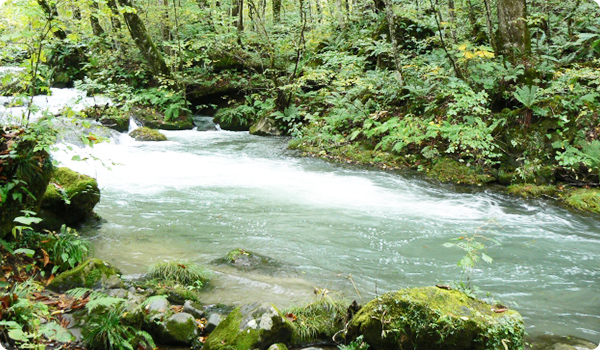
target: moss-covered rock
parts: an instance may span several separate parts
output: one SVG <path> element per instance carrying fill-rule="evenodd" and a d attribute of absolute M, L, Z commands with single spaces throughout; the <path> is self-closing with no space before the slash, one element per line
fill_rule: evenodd
<path fill-rule="evenodd" d="M 214 264 L 227 264 L 242 270 L 247 271 L 259 269 L 262 270 L 272 270 L 281 267 L 281 263 L 269 257 L 251 252 L 240 248 L 238 248 L 231 251 L 223 258 L 213 261 Z"/>
<path fill-rule="evenodd" d="M 288 350 L 288 348 L 285 344 L 281 343 L 276 343 L 278 344 L 274 344 L 269 347 L 268 350 Z"/>
<path fill-rule="evenodd" d="M 101 288 L 119 287 L 123 285 L 120 279 L 120 271 L 107 263 L 99 259 L 88 259 L 75 268 L 71 270 L 64 272 L 59 275 L 49 284 L 48 288 L 54 291 L 62 292 L 79 287 L 92 288 L 96 289 Z"/>
<path fill-rule="evenodd" d="M 481 170 L 467 165 L 468 164 L 461 163 L 455 160 L 444 158 L 436 162 L 433 166 L 428 175 L 443 182 L 451 182 L 459 184 L 476 185 L 482 185 L 494 181 L 494 177 L 488 174 L 484 174 Z"/>
<path fill-rule="evenodd" d="M 73 225 L 80 223 L 91 217 L 95 206 L 100 200 L 100 191 L 96 180 L 86 175 L 80 174 L 66 167 L 61 167 L 54 170 L 52 177 L 44 195 L 42 201 L 40 216 L 45 220 L 42 223 L 43 228 L 55 230 L 59 229 L 62 224 Z"/>
<path fill-rule="evenodd" d="M 138 141 L 166 141 L 167 137 L 163 134 L 156 130 L 145 127 L 141 127 L 132 131 L 129 135 L 133 138 Z"/>
<path fill-rule="evenodd" d="M 600 189 L 588 189 L 582 188 L 570 191 L 563 197 L 563 201 L 567 204 L 575 209 L 600 213 Z"/>
<path fill-rule="evenodd" d="M 164 113 L 161 112 L 151 107 L 143 106 L 138 106 L 131 109 L 130 115 L 143 126 L 153 129 L 176 130 L 189 130 L 194 127 L 192 118 L 186 113 L 182 111 L 179 117 L 173 120 L 166 120 Z"/>
<path fill-rule="evenodd" d="M 523 349 L 524 320 L 518 312 L 511 310 L 496 310 L 494 306 L 472 298 L 458 291 L 441 289 L 436 287 L 427 287 L 401 290 L 394 293 L 388 293 L 368 303 L 355 316 L 348 327 L 347 340 L 353 340 L 362 335 L 372 349 L 403 349 L 454 350 L 490 350 Z"/>
<path fill-rule="evenodd" d="M 507 189 L 508 193 L 515 195 L 521 196 L 527 198 L 535 198 L 543 196 L 552 196 L 556 194 L 558 190 L 556 186 L 548 185 L 522 184 L 512 184 Z"/>
<path fill-rule="evenodd" d="M 247 349 L 267 349 L 272 345 L 278 343 L 286 343 L 290 338 L 292 334 L 292 326 L 278 310 L 274 306 L 266 304 L 254 303 L 233 310 L 216 328 L 207 338 L 203 350 L 216 350 L 220 349 L 224 350 Z"/>
<path fill-rule="evenodd" d="M 198 328 L 195 320 L 193 316 L 187 313 L 177 313 L 168 318 L 168 319 L 164 324 L 164 331 L 159 341 L 164 344 L 181 345 L 188 345 L 192 343 L 197 336 L 197 330 Z"/>

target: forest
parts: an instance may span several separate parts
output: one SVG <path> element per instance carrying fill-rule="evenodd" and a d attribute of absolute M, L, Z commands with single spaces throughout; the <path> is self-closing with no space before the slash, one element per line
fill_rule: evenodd
<path fill-rule="evenodd" d="M 599 337 L 600 300 L 592 298 L 564 296 L 550 301 L 562 303 L 563 298 L 587 298 L 589 314 L 576 307 L 567 311 L 584 316 L 568 331 L 535 328 L 538 317 L 551 324 L 556 318 L 529 313 L 534 306 L 513 307 L 489 298 L 472 283 L 478 277 L 498 293 L 500 282 L 487 280 L 497 263 L 499 276 L 512 254 L 494 260 L 492 249 L 509 250 L 512 244 L 536 245 L 550 256 L 573 241 L 558 237 L 553 248 L 544 246 L 553 226 L 575 235 L 580 255 L 560 258 L 581 269 L 573 273 L 588 287 L 576 287 L 587 292 L 599 286 L 593 267 L 593 251 L 600 241 L 596 228 L 600 205 L 600 5 L 591 0 L 139 0 L 7 0 L 0 3 L 0 247 L 3 275 L 0 279 L 0 343 L 8 349 L 152 349 L 159 345 L 214 349 L 301 349 L 315 346 L 344 349 L 593 349 Z M 371 281 L 347 270 L 341 278 L 355 302 L 319 287 L 304 306 L 242 305 L 232 302 L 205 303 L 224 270 L 208 271 L 206 261 L 181 254 L 185 259 L 154 260 L 143 266 L 147 279 L 131 281 L 118 278 L 128 264 L 102 260 L 97 228 L 112 222 L 107 209 L 93 211 L 108 201 L 119 203 L 117 179 L 107 184 L 64 167 L 92 160 L 102 164 L 96 175 L 120 163 L 102 158 L 105 153 L 118 158 L 120 150 L 109 145 L 121 132 L 141 142 L 167 140 L 197 148 L 186 132 L 200 130 L 202 118 L 210 118 L 210 131 L 216 128 L 254 139 L 227 139 L 213 149 L 241 149 L 260 137 L 268 141 L 256 149 L 271 162 L 291 155 L 322 172 L 364 174 L 373 183 L 399 175 L 412 179 L 421 196 L 442 201 L 423 188 L 441 188 L 448 197 L 470 194 L 421 222 L 433 222 L 456 206 L 464 210 L 464 230 L 453 227 L 438 245 L 427 259 L 439 259 L 443 277 L 430 277 L 398 291 L 391 282 L 382 282 L 384 293 L 359 291 Z M 262 181 L 287 188 L 316 179 L 326 181 L 291 195 L 328 193 L 337 189 L 360 197 L 370 189 L 359 181 L 331 181 L 325 176 L 301 176 L 289 169 L 296 163 L 259 163 L 266 171 L 242 167 L 247 157 L 216 175 L 239 186 L 237 196 Z M 211 262 L 244 272 L 265 269 L 271 277 L 284 276 L 280 262 L 262 254 L 260 242 L 244 241 L 253 252 L 235 246 L 208 248 L 227 255 Z M 189 158 L 164 157 L 152 168 L 143 167 L 153 159 L 139 152 L 130 157 L 139 163 L 138 181 L 151 172 L 163 176 L 160 181 L 186 181 L 205 172 L 200 166 L 181 167 Z M 492 210 L 469 207 L 468 203 L 511 202 L 498 220 L 514 232 L 539 222 L 539 236 L 494 237 Z M 55 111 L 36 105 L 36 101 L 59 98 L 64 91 L 78 91 L 78 100 Z M 550 208 L 554 219 L 508 219 L 520 207 Z M 383 205 L 392 188 L 385 195 L 364 204 L 364 212 L 393 210 Z M 151 201 L 161 202 L 178 184 L 174 183 Z M 70 320 L 79 322 L 80 335 L 67 331 Z M 446 278 L 448 266 L 459 269 L 458 278 Z M 471 210 L 487 211 L 477 220 L 469 221 Z M 228 214 L 211 213 L 205 221 L 227 218 Z M 137 183 L 121 175 L 112 175 L 132 187 Z M 67 153 L 80 146 L 88 150 L 85 155 Z M 256 173 L 267 180 L 238 180 Z M 87 98 L 97 102 L 82 108 L 75 107 Z M 268 211 L 258 205 L 238 211 Z M 142 189 L 136 195 L 151 196 L 152 189 Z M 64 136 L 65 129 L 75 128 L 76 136 Z M 244 227 L 232 219 L 236 235 Z M 316 216 L 288 226 L 321 219 Z M 352 230 L 363 223 L 350 220 Z M 394 231 L 395 222 L 381 232 Z M 444 250 L 459 253 L 446 258 Z M 217 196 L 206 201 L 219 204 Z"/>

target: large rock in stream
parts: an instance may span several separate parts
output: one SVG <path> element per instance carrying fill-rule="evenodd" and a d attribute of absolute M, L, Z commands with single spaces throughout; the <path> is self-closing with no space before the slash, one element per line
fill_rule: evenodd
<path fill-rule="evenodd" d="M 278 343 L 285 343 L 289 341 L 292 335 L 293 325 L 273 306 L 268 304 L 252 303 L 239 308 L 234 309 L 216 328 L 209 336 L 206 340 L 203 349 L 208 350 L 245 349 L 267 349 L 272 345 Z"/>
<path fill-rule="evenodd" d="M 62 167 L 55 170 L 44 195 L 42 199 L 40 216 L 43 220 L 39 228 L 43 228 L 53 230 L 59 230 L 63 224 L 70 226 L 75 225 L 84 221 L 93 215 L 93 209 L 100 199 L 100 191 L 96 180 L 86 175 L 80 174 L 66 167 Z"/>
<path fill-rule="evenodd" d="M 372 349 L 386 349 L 411 350 L 416 349 L 439 350 L 509 350 L 523 349 L 524 324 L 523 319 L 518 312 L 491 305 L 479 300 L 471 298 L 462 292 L 431 287 L 398 290 L 398 292 L 385 294 L 365 305 L 355 316 L 348 327 L 347 340 L 352 340 L 362 335 Z"/>

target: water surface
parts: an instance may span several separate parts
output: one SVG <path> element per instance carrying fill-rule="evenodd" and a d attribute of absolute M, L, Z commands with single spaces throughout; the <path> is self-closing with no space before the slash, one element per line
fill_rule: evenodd
<path fill-rule="evenodd" d="M 593 216 L 573 213 L 549 201 L 527 201 L 484 190 L 459 189 L 426 181 L 413 176 L 332 164 L 317 159 L 297 157 L 285 149 L 286 139 L 254 137 L 248 134 L 220 131 L 193 131 L 164 131 L 170 141 L 155 143 L 134 141 L 124 134 L 111 143 L 96 145 L 89 153 L 105 162 L 70 162 L 71 152 L 58 152 L 55 156 L 68 166 L 98 178 L 103 196 L 96 210 L 105 220 L 101 225 L 87 230 L 94 243 L 94 254 L 113 263 L 128 274 L 142 273 L 151 263 L 178 258 L 206 264 L 238 247 L 266 255 L 283 262 L 285 267 L 277 273 L 240 273 L 233 269 L 218 267 L 213 290 L 204 297 L 206 302 L 220 302 L 237 305 L 256 300 L 265 300 L 283 307 L 309 300 L 314 286 L 338 291 L 346 297 L 368 300 L 378 294 L 411 286 L 424 286 L 461 279 L 461 271 L 455 264 L 464 254 L 459 250 L 441 246 L 454 238 L 478 232 L 499 242 L 484 241 L 494 261 L 490 266 L 481 262 L 471 276 L 474 284 L 523 313 L 530 334 L 549 333 L 578 336 L 596 342 L 600 336 L 600 265 L 597 254 L 600 250 L 600 221 Z"/>

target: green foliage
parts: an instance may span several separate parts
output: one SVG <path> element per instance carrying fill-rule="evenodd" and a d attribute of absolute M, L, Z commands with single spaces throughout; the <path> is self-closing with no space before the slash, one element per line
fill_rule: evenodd
<path fill-rule="evenodd" d="M 85 260 L 89 254 L 90 245 L 89 241 L 82 239 L 76 231 L 63 225 L 60 233 L 54 235 L 53 245 L 48 250 L 51 261 L 53 261 L 55 265 L 53 272 L 63 271 L 74 268 Z"/>
<path fill-rule="evenodd" d="M 91 349 L 110 350 L 119 350 L 123 349 L 132 350 L 137 349 L 137 344 L 144 344 L 151 347 L 155 346 L 151 336 L 147 333 L 123 322 L 122 317 L 127 311 L 123 303 L 124 299 L 106 297 L 93 300 L 86 305 L 88 312 L 86 319 L 86 327 L 82 330 L 83 341 L 87 347 Z"/>
<path fill-rule="evenodd" d="M 149 278 L 154 279 L 160 282 L 175 285 L 192 286 L 199 289 L 210 280 L 211 272 L 200 265 L 187 261 L 170 261 L 157 263 L 149 267 L 147 274 Z"/>
<path fill-rule="evenodd" d="M 478 228 L 473 234 L 461 236 L 452 240 L 452 242 L 443 243 L 443 246 L 449 248 L 459 248 L 466 254 L 458 261 L 457 265 L 462 269 L 462 277 L 464 280 L 459 283 L 459 287 L 464 291 L 472 293 L 475 290 L 471 283 L 471 277 L 475 268 L 480 260 L 482 260 L 490 265 L 493 261 L 493 259 L 485 253 L 486 249 L 486 244 L 482 241 L 488 241 L 499 245 L 499 242 L 478 233 L 489 223 L 486 224 Z"/>
<path fill-rule="evenodd" d="M 153 88 L 137 91 L 126 101 L 132 105 L 140 104 L 141 105 L 147 105 L 157 107 L 164 113 L 165 121 L 171 121 L 176 120 L 180 117 L 189 115 L 191 112 L 189 103 L 182 94 L 164 89 Z"/>
<path fill-rule="evenodd" d="M 369 345 L 365 342 L 364 341 L 364 336 L 361 335 L 347 345 L 340 345 L 339 344 L 338 349 L 343 350 L 367 350 L 369 349 Z"/>
<path fill-rule="evenodd" d="M 347 306 L 342 300 L 335 298 L 326 290 L 315 288 L 315 292 L 317 295 L 317 300 L 303 307 L 295 307 L 287 310 L 283 313 L 294 315 L 297 319 L 292 323 L 293 327 L 292 342 L 298 344 L 314 342 L 319 339 L 331 339 L 337 333 L 344 328 L 344 324 L 346 320 Z"/>

